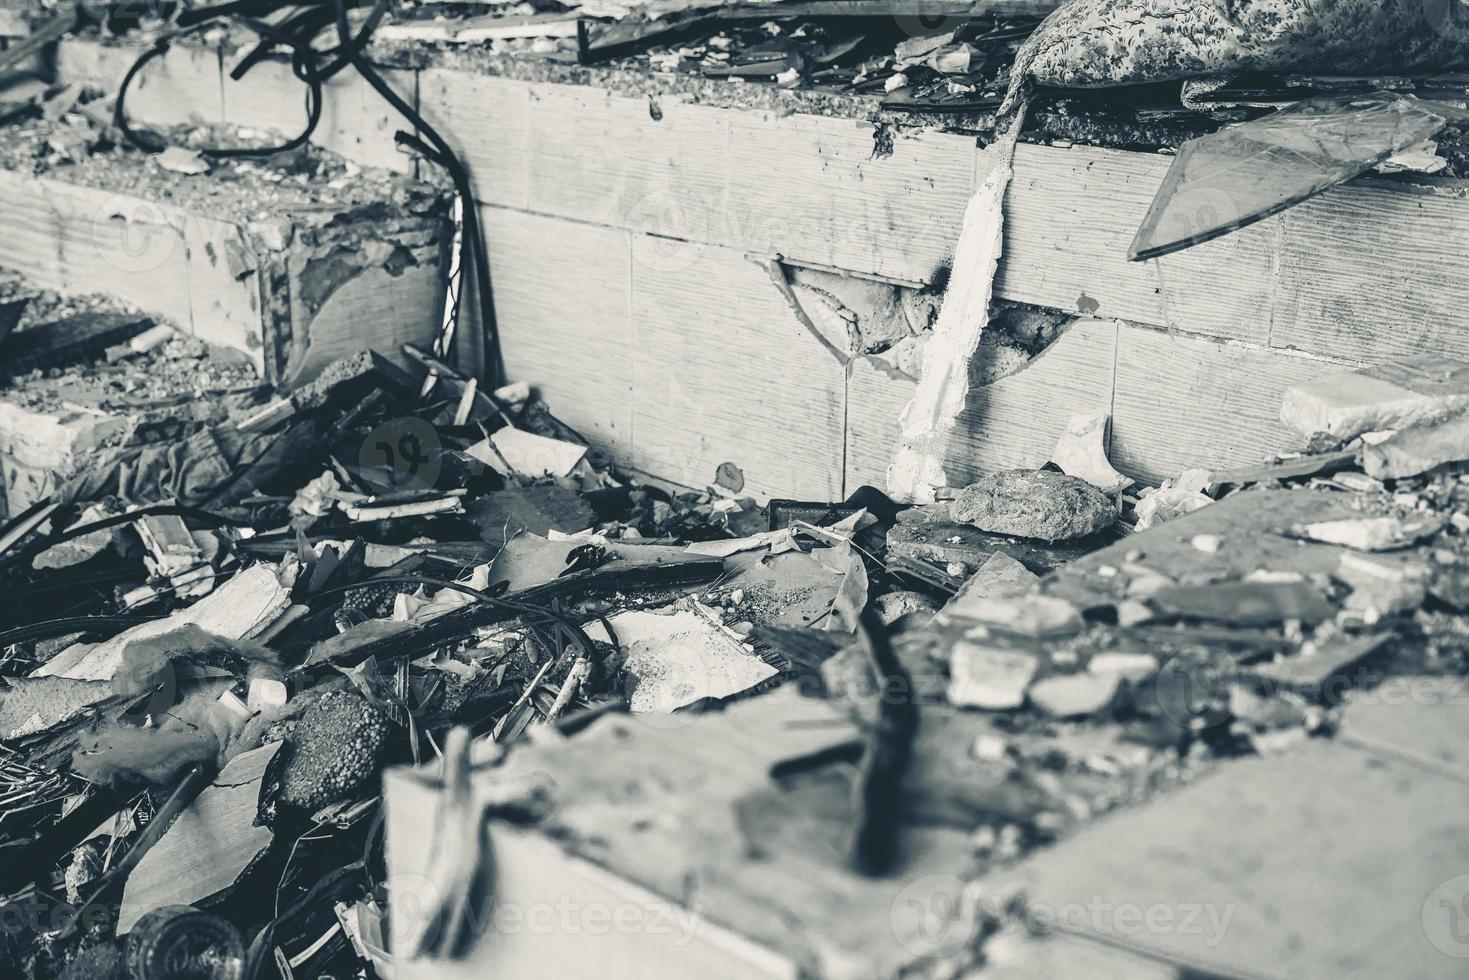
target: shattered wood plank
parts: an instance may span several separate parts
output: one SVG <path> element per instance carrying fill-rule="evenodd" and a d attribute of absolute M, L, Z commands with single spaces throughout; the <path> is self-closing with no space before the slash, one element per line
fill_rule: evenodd
<path fill-rule="evenodd" d="M 971 365 L 988 322 L 997 267 L 1003 253 L 1005 222 L 1004 202 L 1013 171 L 1015 145 L 1023 120 L 1022 112 L 982 155 L 983 176 L 965 210 L 960 237 L 955 247 L 953 271 L 946 286 L 943 303 L 922 354 L 920 378 L 899 419 L 899 436 L 885 485 L 890 495 L 901 502 L 932 503 L 937 489 L 951 484 L 945 469 L 958 419 L 965 407 L 970 389 Z"/>
<path fill-rule="evenodd" d="M 273 622 L 290 603 L 290 593 L 295 581 L 296 563 L 289 559 L 280 568 L 266 563 L 258 563 L 242 571 L 197 602 L 166 617 L 135 626 L 100 644 L 78 644 L 68 648 L 33 672 L 32 677 L 54 676 L 86 680 L 111 680 L 122 662 L 124 648 L 131 641 L 161 635 L 186 624 L 192 624 L 225 639 L 247 639 L 256 635 Z"/>

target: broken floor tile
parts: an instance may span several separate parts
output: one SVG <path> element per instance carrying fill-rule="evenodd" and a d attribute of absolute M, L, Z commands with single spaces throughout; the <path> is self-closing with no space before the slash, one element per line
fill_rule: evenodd
<path fill-rule="evenodd" d="M 1305 436 L 1323 432 L 1343 441 L 1368 432 L 1394 430 L 1436 421 L 1469 408 L 1469 364 L 1437 354 L 1424 354 L 1355 371 L 1340 371 L 1291 386 L 1282 397 L 1281 420 Z"/>
<path fill-rule="evenodd" d="M 263 779 L 269 766 L 283 745 L 276 741 L 235 757 L 182 813 L 153 848 L 149 850 L 127 878 L 117 925 L 118 934 L 126 934 L 144 914 L 162 906 L 195 904 L 231 889 L 273 842 L 274 832 L 257 821 Z"/>
<path fill-rule="evenodd" d="M 950 506 L 950 514 L 955 521 L 970 524 L 986 532 L 1051 542 L 1069 541 L 1090 536 L 1114 526 L 1120 513 L 1116 501 L 1084 480 L 1052 471 L 1009 470 L 989 475 L 962 490 Z"/>
<path fill-rule="evenodd" d="M 1464 810 L 1465 784 L 1378 752 L 1313 739 L 1279 756 L 1237 761 L 1119 818 L 1095 822 L 1053 848 L 1039 852 L 995 884 L 1022 888 L 1033 905 L 1083 910 L 1071 931 L 1134 949 L 1162 960 L 1225 976 L 1334 980 L 1341 977 L 1411 976 L 1423 980 L 1459 978 L 1469 943 L 1444 941 L 1453 936 L 1448 912 L 1469 893 L 1469 819 Z"/>

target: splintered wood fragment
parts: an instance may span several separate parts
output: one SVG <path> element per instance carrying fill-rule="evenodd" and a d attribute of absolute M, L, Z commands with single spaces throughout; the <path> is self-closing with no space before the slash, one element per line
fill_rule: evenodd
<path fill-rule="evenodd" d="M 118 918 L 117 933 L 124 934 L 147 912 L 166 905 L 194 905 L 233 888 L 271 844 L 274 832 L 257 821 L 262 783 L 268 768 L 284 743 L 273 742 L 234 758 L 165 831 L 161 839 L 144 855 L 128 877 Z"/>
<path fill-rule="evenodd" d="M 887 479 L 889 492 L 896 500 L 921 503 L 933 502 L 937 488 L 949 484 L 943 466 L 954 427 L 967 402 L 971 364 L 986 325 L 1004 238 L 1004 201 L 1013 171 L 1014 151 L 1025 113 L 1017 113 L 1009 129 L 982 153 L 989 159 L 988 171 L 969 203 L 954 256 L 953 271 L 932 337 L 924 350 L 920 382 L 901 416 L 899 442 Z"/>

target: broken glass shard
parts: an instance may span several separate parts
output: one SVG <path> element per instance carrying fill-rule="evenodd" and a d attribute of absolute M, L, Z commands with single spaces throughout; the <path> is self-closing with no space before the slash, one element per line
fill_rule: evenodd
<path fill-rule="evenodd" d="M 1391 157 L 1434 136 L 1463 110 L 1401 94 L 1381 92 L 1365 96 L 1342 95 L 1308 99 L 1281 111 L 1183 144 L 1129 250 L 1129 259 L 1136 261 L 1161 256 L 1216 238 L 1287 209 L 1363 173 Z"/>

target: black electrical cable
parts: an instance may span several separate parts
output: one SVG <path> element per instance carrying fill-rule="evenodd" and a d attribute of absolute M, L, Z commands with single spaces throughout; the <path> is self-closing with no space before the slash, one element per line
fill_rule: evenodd
<path fill-rule="evenodd" d="M 351 584 L 328 587 L 313 593 L 313 597 L 346 592 L 361 588 L 380 585 L 417 585 L 457 591 L 485 604 L 512 610 L 525 615 L 540 617 L 544 621 L 550 622 L 565 630 L 588 656 L 594 656 L 597 648 L 579 624 L 565 613 L 491 595 L 481 590 L 459 583 L 427 576 L 402 575 L 377 577 Z"/>
<path fill-rule="evenodd" d="M 440 163 L 448 169 L 463 204 L 463 237 L 461 259 L 461 276 L 472 269 L 478 293 L 482 326 L 490 346 L 486 370 L 493 389 L 503 377 L 489 278 L 489 264 L 468 172 L 451 147 L 429 123 L 400 97 L 358 50 L 349 43 L 351 36 L 345 0 L 333 0 L 336 12 L 338 34 L 342 41 L 345 52 L 360 75 L 425 137 L 439 153 Z M 374 13 L 379 19 L 387 0 L 375 0 Z"/>
<path fill-rule="evenodd" d="M 503 379 L 503 358 L 499 347 L 490 285 L 487 247 L 467 170 L 451 148 L 424 118 L 400 97 L 362 54 L 387 11 L 387 0 L 375 0 L 361 29 L 354 36 L 347 18 L 347 0 L 298 0 L 289 4 L 267 0 L 228 0 L 220 4 L 184 12 L 177 18 L 181 29 L 157 42 L 134 63 L 124 77 L 114 108 L 114 123 L 127 141 L 151 153 L 164 149 L 160 140 L 135 130 L 127 123 L 125 105 L 127 91 L 143 67 L 167 50 L 172 41 L 193 32 L 216 18 L 233 17 L 263 39 L 230 74 L 238 81 L 276 45 L 291 48 L 293 73 L 308 85 L 308 122 L 302 133 L 286 143 L 272 148 L 218 148 L 201 151 L 205 156 L 224 157 L 264 156 L 293 150 L 308 143 L 321 118 L 323 84 L 349 64 L 428 141 L 413 136 L 399 138 L 399 142 L 429 151 L 425 157 L 448 170 L 462 205 L 462 232 L 460 246 L 460 283 L 450 315 L 458 324 L 465 276 L 471 277 L 477 294 L 481 325 L 487 345 L 485 370 L 492 389 Z M 339 43 L 331 49 L 317 50 L 311 43 L 335 15 Z M 280 25 L 268 25 L 250 14 L 276 12 L 290 7 L 302 8 Z"/>

